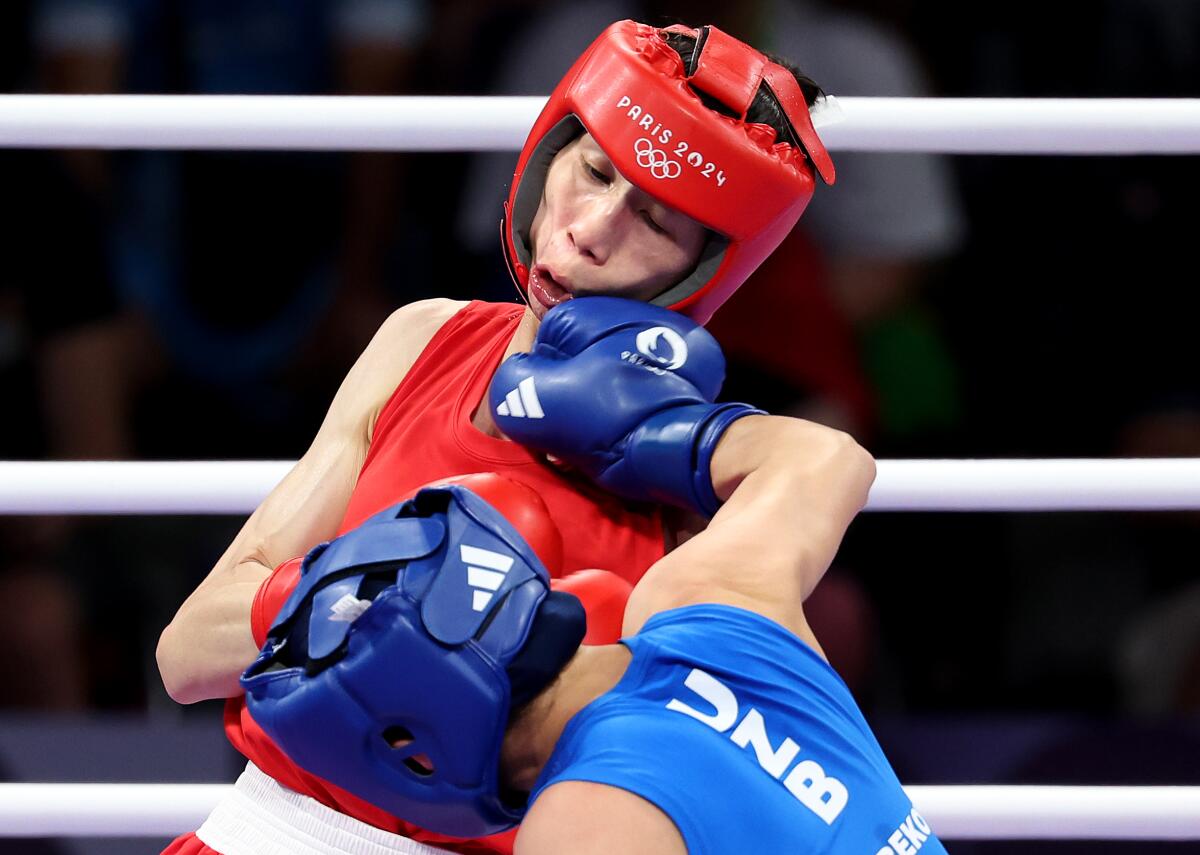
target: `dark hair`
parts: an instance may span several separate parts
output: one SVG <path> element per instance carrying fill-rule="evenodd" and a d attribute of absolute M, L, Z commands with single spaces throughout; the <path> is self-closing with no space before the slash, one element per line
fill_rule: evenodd
<path fill-rule="evenodd" d="M 777 138 L 798 147 L 802 148 L 791 124 L 775 97 L 764 83 L 759 88 L 747 112 L 746 121 L 768 125 L 776 131 Z M 821 87 L 788 60 L 768 53 L 763 53 L 768 59 L 790 71 L 798 84 L 807 104 L 811 107 L 817 99 L 825 94 Z M 698 57 L 696 49 L 697 39 L 690 35 L 676 32 L 664 33 L 665 40 L 680 56 L 684 63 L 686 74 L 693 74 Z M 706 93 L 697 90 L 696 93 L 707 107 L 724 115 L 738 118 L 729 107 Z"/>

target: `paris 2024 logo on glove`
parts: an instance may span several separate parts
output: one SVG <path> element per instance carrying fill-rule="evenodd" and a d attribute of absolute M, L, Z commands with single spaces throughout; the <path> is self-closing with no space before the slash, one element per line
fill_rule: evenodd
<path fill-rule="evenodd" d="M 674 371 L 684 366 L 688 357 L 688 351 L 686 340 L 674 330 L 667 327 L 659 326 L 643 330 L 637 334 L 635 341 L 636 353 L 627 350 L 622 352 L 621 359 L 646 368 L 654 373 L 662 375 L 669 371 Z"/>

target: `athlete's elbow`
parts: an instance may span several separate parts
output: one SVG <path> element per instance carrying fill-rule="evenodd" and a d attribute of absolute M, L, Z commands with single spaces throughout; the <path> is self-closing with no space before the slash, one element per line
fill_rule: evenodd
<path fill-rule="evenodd" d="M 168 696 L 177 703 L 187 705 L 208 699 L 213 696 L 205 691 L 201 681 L 197 679 L 193 662 L 188 655 L 188 646 L 181 637 L 180 629 L 174 620 L 160 635 L 155 654 L 161 681 Z"/>
<path fill-rule="evenodd" d="M 877 474 L 877 466 L 875 458 L 849 434 L 839 432 L 839 456 L 849 489 L 857 499 L 859 509 L 865 506 L 869 493 Z"/>
<path fill-rule="evenodd" d="M 808 422 L 793 420 L 793 435 L 795 446 L 786 451 L 797 464 L 797 477 L 819 481 L 823 489 L 841 492 L 860 509 L 865 504 L 868 492 L 876 476 L 876 460 L 853 436 L 845 432 Z"/>
<path fill-rule="evenodd" d="M 156 649 L 155 656 L 160 678 L 167 694 L 175 703 L 186 704 L 194 702 L 176 652 L 174 623 L 167 625 L 160 635 Z"/>

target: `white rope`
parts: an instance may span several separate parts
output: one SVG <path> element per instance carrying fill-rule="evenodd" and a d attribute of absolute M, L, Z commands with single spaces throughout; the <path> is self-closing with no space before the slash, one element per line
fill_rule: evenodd
<path fill-rule="evenodd" d="M 88 96 L 0 95 L 0 147 L 43 147 L 457 151 L 518 150 L 546 99 L 540 97 L 141 96 L 133 95 Z M 1200 99 L 944 99 L 839 97 L 846 121 L 821 130 L 830 150 L 920 151 L 954 153 L 1105 154 L 1200 153 Z"/>
<path fill-rule="evenodd" d="M 0 96 L 0 147 L 61 147 L 199 149 L 478 151 L 519 149 L 545 99 L 534 97 L 476 97 L 180 96 Z"/>
<path fill-rule="evenodd" d="M 0 514 L 246 514 L 255 509 L 294 464 L 286 461 L 237 461 L 109 462 L 85 461 L 77 462 L 0 462 Z"/>
<path fill-rule="evenodd" d="M 0 784 L 0 837 L 169 837 L 197 829 L 218 801 L 232 789 L 231 785 L 197 784 L 15 784 Z"/>
<path fill-rule="evenodd" d="M 952 840 L 993 839 L 1200 840 L 1200 787 L 990 786 L 910 786 L 905 789 L 939 837 Z"/>
<path fill-rule="evenodd" d="M 919 151 L 966 154 L 1179 154 L 1200 152 L 1200 99 L 958 99 L 838 98 L 846 113 L 846 122 L 821 131 L 823 141 L 834 150 Z"/>
<path fill-rule="evenodd" d="M 906 787 L 918 810 L 943 840 L 1010 839 L 1200 840 L 1200 787 L 917 786 Z M 226 785 L 172 784 L 0 784 L 0 837 L 160 837 L 176 835 L 197 828 L 230 787 Z"/>
<path fill-rule="evenodd" d="M 879 460 L 878 475 L 867 506 L 868 510 L 950 511 L 996 511 L 1200 509 L 1200 458 L 1171 459 L 915 460 Z"/>
<path fill-rule="evenodd" d="M 1179 459 L 1037 460 L 881 460 L 866 509 L 876 511 L 1200 510 L 1200 458 Z M 0 462 L 0 514 L 244 514 L 253 510 L 294 464 L 284 461 L 183 461 L 179 462 Z"/>

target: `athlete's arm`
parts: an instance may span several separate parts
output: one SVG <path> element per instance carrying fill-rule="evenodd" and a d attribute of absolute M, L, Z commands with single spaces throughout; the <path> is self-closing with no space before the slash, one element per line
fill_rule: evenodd
<path fill-rule="evenodd" d="M 725 502 L 706 529 L 657 562 L 636 586 L 625 611 L 624 635 L 634 634 L 651 615 L 668 609 L 699 603 L 723 603 L 753 610 L 786 626 L 816 646 L 799 606 L 830 564 L 847 526 L 865 502 L 875 471 L 874 460 L 846 434 L 796 419 L 749 415 L 730 424 L 713 453 L 711 471 L 715 493 Z M 546 788 L 525 817 L 516 842 L 515 855 L 684 855 L 688 851 L 674 823 L 651 802 L 620 788 L 583 781 L 565 781 Z"/>
<path fill-rule="evenodd" d="M 250 610 L 256 591 L 277 565 L 304 553 L 314 545 L 333 536 L 343 516 L 365 458 L 378 413 L 439 327 L 463 305 L 459 302 L 438 299 L 418 302 L 398 309 L 385 322 L 344 379 L 310 448 L 251 516 L 212 570 L 183 604 L 160 638 L 156 656 L 165 689 L 179 703 L 239 695 L 238 676 L 257 654 L 250 627 Z"/>
<path fill-rule="evenodd" d="M 513 855 L 639 855 L 687 855 L 687 847 L 672 821 L 655 806 L 628 791 L 605 785 L 581 781 L 567 781 L 550 786 L 536 801 L 522 822 Z"/>
<path fill-rule="evenodd" d="M 509 357 L 496 371 L 488 397 L 498 425 L 508 437 L 572 465 L 606 489 L 632 499 L 668 502 L 713 516 L 709 527 L 652 567 L 635 590 L 626 613 L 625 633 L 635 632 L 652 613 L 695 602 L 728 603 L 752 609 L 786 625 L 812 642 L 799 607 L 830 563 L 849 522 L 861 508 L 874 475 L 874 461 L 847 434 L 797 419 L 764 416 L 744 404 L 713 404 L 724 372 L 724 359 L 714 339 L 689 319 L 651 305 L 605 297 L 586 297 L 553 308 L 542 321 L 532 352 Z M 515 389 L 535 391 L 539 411 L 533 419 L 509 401 Z"/>
<path fill-rule="evenodd" d="M 624 633 L 633 635 L 654 613 L 696 603 L 723 603 L 752 610 L 785 626 L 815 644 L 800 607 L 831 563 L 849 523 L 865 503 L 876 470 L 873 458 L 846 434 L 803 420 L 771 416 L 748 416 L 735 421 L 721 437 L 710 464 L 714 490 L 724 503 L 708 528 L 653 565 L 634 590 L 627 606 Z"/>

